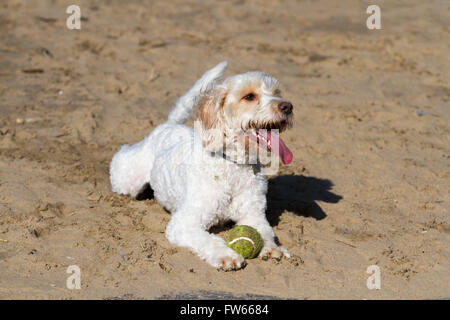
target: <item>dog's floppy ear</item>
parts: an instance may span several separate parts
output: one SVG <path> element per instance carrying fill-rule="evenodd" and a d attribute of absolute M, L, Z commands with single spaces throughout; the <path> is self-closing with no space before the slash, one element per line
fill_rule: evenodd
<path fill-rule="evenodd" d="M 223 136 L 224 132 L 223 127 L 223 108 L 226 98 L 226 92 L 224 88 L 215 88 L 214 92 L 206 95 L 201 98 L 198 105 L 198 110 L 196 119 L 196 123 L 201 127 L 199 129 L 203 144 L 203 147 L 213 152 L 220 150 L 223 146 Z"/>

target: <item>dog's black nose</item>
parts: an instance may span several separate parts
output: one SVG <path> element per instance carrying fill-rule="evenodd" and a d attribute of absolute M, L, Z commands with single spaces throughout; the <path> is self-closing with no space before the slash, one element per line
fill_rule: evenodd
<path fill-rule="evenodd" d="M 293 107 L 293 106 L 290 102 L 282 101 L 278 106 L 279 111 L 287 115 L 292 113 Z"/>

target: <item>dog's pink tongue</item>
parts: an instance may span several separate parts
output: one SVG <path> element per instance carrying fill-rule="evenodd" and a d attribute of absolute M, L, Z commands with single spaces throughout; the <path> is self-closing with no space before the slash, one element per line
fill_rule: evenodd
<path fill-rule="evenodd" d="M 282 160 L 283 164 L 288 164 L 292 162 L 293 156 L 292 152 L 289 149 L 284 143 L 282 139 L 275 133 L 271 131 L 267 131 L 266 138 L 270 143 L 271 150 L 277 154 L 280 158 Z"/>

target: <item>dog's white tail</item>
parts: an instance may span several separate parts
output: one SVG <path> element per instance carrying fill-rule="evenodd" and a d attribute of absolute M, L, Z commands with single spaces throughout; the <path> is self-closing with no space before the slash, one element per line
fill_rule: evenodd
<path fill-rule="evenodd" d="M 182 96 L 178 99 L 174 108 L 170 112 L 168 118 L 168 122 L 184 124 L 190 116 L 194 107 L 196 103 L 196 99 L 203 93 L 209 90 L 216 80 L 223 76 L 226 70 L 228 64 L 226 60 L 218 64 L 213 68 L 207 71 L 194 85 L 186 94 Z"/>

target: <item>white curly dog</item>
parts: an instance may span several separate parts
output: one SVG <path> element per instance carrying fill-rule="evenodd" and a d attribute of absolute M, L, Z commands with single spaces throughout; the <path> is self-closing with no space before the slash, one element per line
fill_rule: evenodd
<path fill-rule="evenodd" d="M 293 108 L 291 103 L 281 98 L 277 79 L 260 72 L 251 72 L 230 77 L 219 83 L 227 67 L 226 60 L 205 73 L 186 94 L 178 99 L 174 108 L 169 114 L 167 122 L 157 127 L 142 141 L 131 146 L 125 145 L 114 155 L 110 168 L 110 179 L 113 191 L 122 194 L 136 196 L 149 184 L 154 192 L 155 199 L 173 214 L 166 228 L 166 237 L 173 244 L 190 249 L 212 266 L 225 270 L 241 269 L 245 264 L 244 258 L 228 247 L 223 239 L 207 231 L 213 226 L 230 220 L 240 225 L 248 225 L 256 228 L 263 238 L 263 248 L 259 256 L 264 259 L 290 257 L 288 251 L 276 244 L 274 232 L 266 218 L 266 203 L 267 181 L 263 173 L 262 159 L 267 157 L 261 150 L 271 155 L 276 154 L 286 165 L 292 161 L 292 154 L 277 134 L 292 125 Z M 184 125 L 194 112 L 196 121 L 194 128 Z"/>

